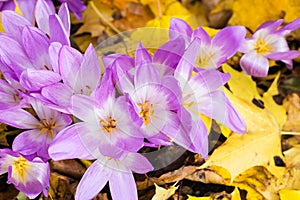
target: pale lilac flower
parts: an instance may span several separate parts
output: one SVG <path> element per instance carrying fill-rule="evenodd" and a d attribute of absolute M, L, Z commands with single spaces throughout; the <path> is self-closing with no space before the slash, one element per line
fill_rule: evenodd
<path fill-rule="evenodd" d="M 18 153 L 12 151 L 8 149 L 0 149 L 0 175 L 8 172 L 8 178 L 7 183 L 12 183 L 18 190 L 22 192 L 31 199 L 36 198 L 42 191 L 47 198 L 48 195 L 48 189 L 50 185 L 49 181 L 50 179 L 50 168 L 48 163 L 45 163 L 37 157 L 30 161 L 25 158 Z"/>
<path fill-rule="evenodd" d="M 93 158 L 97 159 L 86 171 L 79 184 L 74 198 L 79 200 L 84 199 L 91 199 L 98 194 L 108 181 L 109 183 L 110 190 L 113 200 L 126 199 L 138 200 L 137 190 L 132 171 L 143 174 L 154 169 L 146 158 L 139 154 L 121 151 L 121 154 L 119 158 L 112 158 L 101 154 L 96 150 L 93 154 Z M 82 143 L 78 136 L 77 131 L 73 134 L 69 134 L 71 137 L 64 137 L 64 134 L 60 134 L 51 145 L 49 149 L 50 156 L 54 160 L 70 159 L 78 156 L 82 159 L 83 155 L 88 158 L 89 147 Z M 113 151 L 118 151 L 118 147 L 111 147 Z M 67 148 L 71 142 L 72 148 Z M 90 143 L 97 143 L 91 139 Z M 73 137 L 75 133 L 78 137 Z"/>
<path fill-rule="evenodd" d="M 195 38 L 200 38 L 201 42 L 198 47 L 199 49 L 196 64 L 198 67 L 207 69 L 216 68 L 220 67 L 223 64 L 231 57 L 236 53 L 240 45 L 246 34 L 246 29 L 242 26 L 230 26 L 226 27 L 221 30 L 211 39 L 210 37 L 202 27 L 198 27 L 194 32 L 189 25 L 185 21 L 176 18 L 172 18 L 169 30 L 169 36 L 171 40 L 181 37 L 185 39 L 187 47 Z"/>
<path fill-rule="evenodd" d="M 191 151 L 198 153 L 200 147 L 194 148 L 192 139 L 200 140 L 200 138 L 190 137 L 189 132 L 180 131 L 181 122 L 178 115 L 180 115 L 181 105 L 180 106 L 182 95 L 177 80 L 173 77 L 172 72 L 175 70 L 171 67 L 164 68 L 172 71 L 170 72 L 160 74 L 157 68 L 159 62 L 154 63 L 150 55 L 144 47 L 140 44 L 136 51 L 135 60 L 135 65 L 132 78 L 130 73 L 123 70 L 123 62 L 115 62 L 112 66 L 116 71 L 116 80 L 118 87 L 123 94 L 128 94 L 129 98 L 134 106 L 135 111 L 143 121 L 141 128 L 144 132 L 144 136 L 150 143 L 145 142 L 145 145 L 151 146 L 168 145 L 172 145 L 174 142 L 182 146 Z M 164 54 L 161 55 L 164 57 L 169 57 Z M 176 41 L 183 41 L 182 38 Z M 159 55 L 156 56 L 158 59 Z"/>
<path fill-rule="evenodd" d="M 0 122 L 21 129 L 28 129 L 19 135 L 14 139 L 12 147 L 14 151 L 19 152 L 24 155 L 35 155 L 45 160 L 49 160 L 48 148 L 53 139 L 57 134 L 60 131 L 70 124 L 72 121 L 68 115 L 60 113 L 57 111 L 48 108 L 41 102 L 31 98 L 30 102 L 34 111 L 37 113 L 38 119 L 28 112 L 20 108 L 5 110 L 1 111 L 0 116 Z"/>
<path fill-rule="evenodd" d="M 269 65 L 268 59 L 275 60 L 280 60 L 285 63 L 286 63 L 288 68 L 292 69 L 293 65 L 292 60 L 300 55 L 300 52 L 294 50 L 290 50 L 286 41 L 285 35 L 296 29 L 300 28 L 300 17 L 294 21 L 286 25 L 279 29 L 279 27 L 283 22 L 282 18 L 276 21 L 268 22 L 261 25 L 252 36 L 251 38 L 246 38 L 240 47 L 239 51 L 245 53 L 240 60 L 240 64 L 242 68 L 247 74 L 259 77 L 266 77 L 268 73 Z"/>
<path fill-rule="evenodd" d="M 199 148 L 202 155 L 206 156 L 208 152 L 207 136 L 207 132 L 203 123 L 199 117 L 200 113 L 219 121 L 232 130 L 239 133 L 242 133 L 246 131 L 244 120 L 242 118 L 233 107 L 225 95 L 223 91 L 218 89 L 225 84 L 230 78 L 229 74 L 224 74 L 214 69 L 207 70 L 203 69 L 199 69 L 195 75 L 192 74 L 199 50 L 200 42 L 200 38 L 195 38 L 186 50 L 175 71 L 174 77 L 178 80 L 182 91 L 182 97 L 181 101 L 183 106 L 181 112 L 181 131 L 185 131 L 190 132 L 190 137 L 195 138 L 200 137 L 202 140 L 191 140 L 199 143 L 194 146 Z"/>
<path fill-rule="evenodd" d="M 63 130 L 61 134 L 66 134 L 78 132 L 80 139 L 87 147 L 92 152 L 99 148 L 101 154 L 114 158 L 118 157 L 114 150 L 117 147 L 125 151 L 136 152 L 143 146 L 143 139 L 139 125 L 132 117 L 131 105 L 127 101 L 125 96 L 116 97 L 114 86 L 111 78 L 111 74 L 108 69 L 105 73 L 100 86 L 96 92 L 95 97 L 90 97 L 83 95 L 73 95 L 71 99 L 71 113 L 76 117 L 82 121 L 75 124 L 65 130 Z"/>
<path fill-rule="evenodd" d="M 68 108 L 69 108 L 71 96 L 75 94 L 82 94 L 88 96 L 93 96 L 95 90 L 98 86 L 100 81 L 101 75 L 101 70 L 98 58 L 95 50 L 92 44 L 88 47 L 84 55 L 84 56 L 77 50 L 73 48 L 66 45 L 62 46 L 58 43 L 51 43 L 49 50 L 51 60 L 50 61 L 52 65 L 61 75 L 63 82 L 56 83 L 48 86 L 44 87 L 41 92 L 43 96 L 52 104 L 51 107 L 59 110 L 66 113 L 69 113 Z"/>

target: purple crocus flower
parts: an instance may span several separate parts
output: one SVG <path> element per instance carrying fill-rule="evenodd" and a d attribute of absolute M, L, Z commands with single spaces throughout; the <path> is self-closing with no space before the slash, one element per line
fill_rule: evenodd
<path fill-rule="evenodd" d="M 285 35 L 296 29 L 300 28 L 300 17 L 294 21 L 286 25 L 279 29 L 279 27 L 283 22 L 283 18 L 276 21 L 267 22 L 261 25 L 252 36 L 251 38 L 246 38 L 242 44 L 240 50 L 241 52 L 245 53 L 240 60 L 240 64 L 242 68 L 247 74 L 259 77 L 266 77 L 268 73 L 269 65 L 268 59 L 275 60 L 280 60 L 285 63 L 286 63 L 288 68 L 292 69 L 293 65 L 292 60 L 300 55 L 300 52 L 294 50 L 290 50 L 286 41 Z"/>
<path fill-rule="evenodd" d="M 196 137 L 198 135 L 205 139 L 206 137 L 205 128 L 202 122 L 200 122 L 199 115 L 200 113 L 219 121 L 235 132 L 242 133 L 246 131 L 245 123 L 242 118 L 233 107 L 225 95 L 224 92 L 218 89 L 226 83 L 230 78 L 229 74 L 224 74 L 214 69 L 207 70 L 203 69 L 198 70 L 196 74 L 192 76 L 195 62 L 199 51 L 200 42 L 200 38 L 195 38 L 193 42 L 188 47 L 177 67 L 174 76 L 180 84 L 182 92 L 182 102 L 183 108 L 181 111 L 182 126 L 180 127 L 186 129 L 182 131 L 189 131 L 192 137 Z M 203 151 L 202 154 L 207 155 L 207 144 L 205 144 L 205 140 L 202 140 Z"/>
<path fill-rule="evenodd" d="M 48 193 L 47 189 L 50 185 L 49 181 L 50 179 L 50 168 L 48 163 L 45 163 L 37 157 L 30 161 L 25 158 L 18 153 L 14 152 L 9 149 L 0 149 L 0 175 L 8 172 L 8 178 L 7 183 L 12 183 L 18 190 L 22 192 L 31 199 L 36 198 L 42 191 L 46 197 Z"/>
<path fill-rule="evenodd" d="M 100 86 L 97 90 L 94 98 L 83 95 L 73 95 L 71 99 L 72 109 L 71 111 L 73 115 L 83 121 L 77 123 L 62 131 L 61 134 L 68 135 L 78 132 L 81 142 L 85 144 L 90 150 L 92 152 L 99 148 L 99 150 L 103 155 L 115 158 L 120 155 L 113 150 L 117 147 L 125 151 L 136 152 L 143 146 L 143 139 L 140 128 L 138 123 L 128 116 L 132 116 L 131 111 L 131 106 L 127 101 L 125 96 L 116 97 L 114 86 L 111 78 L 111 74 L 108 69 L 105 73 Z M 90 144 L 92 140 L 94 144 Z"/>
<path fill-rule="evenodd" d="M 107 156 L 103 156 L 97 149 L 93 153 L 93 159 L 97 159 L 86 171 L 79 184 L 76 192 L 75 199 L 91 199 L 98 194 L 108 181 L 109 183 L 110 190 L 113 200 L 122 199 L 127 199 L 138 200 L 137 190 L 132 171 L 143 174 L 154 169 L 147 159 L 138 153 L 122 152 L 120 158 L 112 158 Z M 84 157 L 88 157 L 90 150 L 91 149 L 81 142 L 78 132 L 74 132 L 68 135 L 71 137 L 65 137 L 65 134 L 60 133 L 50 147 L 49 150 L 50 155 L 53 160 L 57 160 L 70 159 L 79 156 L 80 158 Z M 118 147 L 111 147 L 113 151 L 119 151 Z M 98 143 L 92 140 L 94 139 L 89 137 L 90 143 Z M 71 144 L 72 149 L 67 147 Z M 84 132 L 80 133 L 84 135 Z"/>
<path fill-rule="evenodd" d="M 140 44 L 136 51 L 135 60 L 135 67 L 133 81 L 125 70 L 123 70 L 122 63 L 120 62 L 115 63 L 117 83 L 120 89 L 124 94 L 128 94 L 134 107 L 135 111 L 143 122 L 141 127 L 144 133 L 144 135 L 148 140 L 155 139 L 151 137 L 158 136 L 162 134 L 169 136 L 173 139 L 175 133 L 179 125 L 178 117 L 176 113 L 179 108 L 178 98 L 172 91 L 174 87 L 178 86 L 176 80 L 171 76 L 167 76 L 161 77 L 160 73 L 153 63 L 150 55 L 146 49 Z"/>
<path fill-rule="evenodd" d="M 230 26 L 226 27 L 221 30 L 211 39 L 210 37 L 202 27 L 198 27 L 194 32 L 189 25 L 185 21 L 176 18 L 172 18 L 169 30 L 169 34 L 170 40 L 180 37 L 184 38 L 186 42 L 186 47 L 192 41 L 196 38 L 201 38 L 201 44 L 199 44 L 199 49 L 196 63 L 197 67 L 209 69 L 213 68 L 217 68 L 226 62 L 228 58 L 232 57 L 237 51 L 240 45 L 246 34 L 246 29 L 242 26 Z"/>
<path fill-rule="evenodd" d="M 29 101 L 31 104 L 39 119 L 35 118 L 32 114 L 20 108 L 1 111 L 0 115 L 0 119 L 1 123 L 7 124 L 14 127 L 21 129 L 27 129 L 27 130 L 18 135 L 14 140 L 12 146 L 13 150 L 21 153 L 24 155 L 35 155 L 45 160 L 49 160 L 48 149 L 49 145 L 60 130 L 64 129 L 67 126 L 72 122 L 71 118 L 67 115 L 48 108 L 41 102 L 34 99 L 30 99 Z"/>
<path fill-rule="evenodd" d="M 36 0 L 16 0 L 17 3 L 24 17 L 32 24 L 34 24 L 34 9 L 36 2 Z M 1 0 L 0 5 L 0 11 L 9 10 L 15 10 L 16 7 L 15 2 L 14 0 Z"/>
<path fill-rule="evenodd" d="M 101 75 L 101 70 L 96 52 L 92 44 L 88 47 L 84 55 L 84 56 L 77 50 L 73 48 L 66 45 L 62 46 L 58 43 L 52 43 L 49 48 L 49 52 L 51 56 L 51 61 L 52 65 L 61 75 L 63 82 L 56 83 L 43 88 L 41 94 L 48 100 L 52 107 L 66 113 L 69 113 L 68 108 L 70 104 L 70 100 L 72 95 L 77 94 L 82 94 L 88 96 L 93 96 L 94 91 L 98 86 L 100 81 Z"/>

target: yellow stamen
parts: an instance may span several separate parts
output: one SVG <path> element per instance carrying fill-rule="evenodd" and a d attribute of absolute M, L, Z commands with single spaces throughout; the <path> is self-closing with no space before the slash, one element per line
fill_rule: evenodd
<path fill-rule="evenodd" d="M 29 165 L 28 161 L 23 157 L 18 158 L 13 164 L 12 167 L 12 174 L 13 172 L 12 176 L 15 177 L 19 177 L 24 184 L 26 180 L 25 179 L 25 171 L 26 169 Z"/>
<path fill-rule="evenodd" d="M 150 121 L 149 119 L 153 114 L 154 113 L 153 108 L 153 104 L 149 104 L 149 100 L 147 100 L 143 103 L 140 103 L 137 105 L 141 107 L 141 111 L 139 112 L 139 116 L 143 118 L 145 125 L 149 125 Z"/>
<path fill-rule="evenodd" d="M 272 46 L 268 45 L 265 41 L 264 39 L 258 39 L 255 45 L 255 48 L 254 48 L 257 53 L 259 54 L 263 54 L 263 55 L 268 53 L 273 49 Z"/>
<path fill-rule="evenodd" d="M 40 125 L 39 123 L 38 127 L 40 130 L 40 134 L 42 134 L 47 133 L 50 138 L 53 139 L 54 137 L 54 129 L 57 127 L 56 124 L 55 120 L 52 118 L 49 119 L 51 120 L 44 119 L 40 120 Z"/>
<path fill-rule="evenodd" d="M 198 66 L 201 68 L 203 68 L 209 66 L 209 62 L 213 55 L 214 54 L 210 51 L 208 55 L 203 54 L 205 53 L 200 53 L 202 54 L 198 57 L 197 62 Z"/>
<path fill-rule="evenodd" d="M 117 128 L 116 127 L 116 120 L 114 119 L 110 116 L 106 119 L 108 120 L 102 119 L 100 121 L 101 126 L 102 124 L 102 129 L 107 132 L 107 133 L 112 134 L 113 129 Z"/>

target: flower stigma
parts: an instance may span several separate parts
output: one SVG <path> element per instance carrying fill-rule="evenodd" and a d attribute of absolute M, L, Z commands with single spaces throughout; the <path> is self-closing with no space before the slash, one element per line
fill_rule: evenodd
<path fill-rule="evenodd" d="M 139 112 L 139 116 L 142 117 L 145 124 L 145 125 L 149 125 L 150 121 L 149 119 L 153 114 L 154 113 L 153 108 L 153 104 L 151 104 L 150 105 L 149 100 L 147 100 L 143 103 L 138 103 L 138 107 L 139 106 L 141 107 L 141 111 Z"/>
<path fill-rule="evenodd" d="M 116 120 L 114 119 L 110 116 L 106 119 L 108 120 L 102 119 L 100 121 L 101 126 L 102 124 L 102 129 L 107 132 L 107 133 L 112 134 L 113 129 L 117 128 L 116 127 Z"/>
<path fill-rule="evenodd" d="M 53 139 L 54 137 L 54 130 L 56 127 L 56 123 L 54 119 L 52 118 L 49 119 L 51 120 L 44 119 L 40 120 L 40 125 L 39 123 L 38 127 L 40 130 L 40 134 L 48 133 L 48 136 Z"/>
<path fill-rule="evenodd" d="M 264 55 L 270 52 L 273 48 L 269 45 L 266 43 L 264 39 L 258 39 L 255 45 L 255 48 L 254 48 L 257 53 L 260 54 Z"/>

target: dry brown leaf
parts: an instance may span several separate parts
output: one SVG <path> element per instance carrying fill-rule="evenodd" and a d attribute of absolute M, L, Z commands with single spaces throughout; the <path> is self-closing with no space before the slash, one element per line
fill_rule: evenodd
<path fill-rule="evenodd" d="M 300 132 L 300 97 L 295 93 L 293 93 L 286 97 L 283 102 L 283 105 L 287 111 L 287 120 L 283 127 L 284 132 L 285 131 Z"/>

